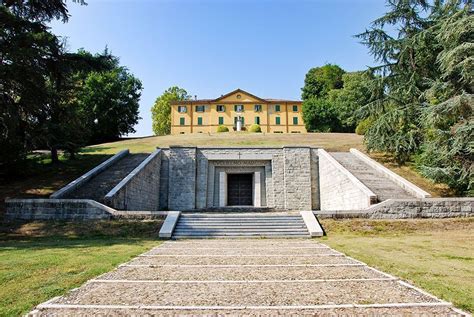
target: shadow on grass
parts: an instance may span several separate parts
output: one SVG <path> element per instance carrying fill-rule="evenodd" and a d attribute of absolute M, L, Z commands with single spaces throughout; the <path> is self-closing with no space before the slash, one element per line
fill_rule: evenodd
<path fill-rule="evenodd" d="M 0 223 L 0 249 L 11 250 L 31 249 L 72 248 L 95 247 L 108 246 L 116 244 L 127 244 L 131 245 L 139 243 L 144 240 L 154 240 L 159 241 L 158 236 L 163 220 L 142 221 L 108 220 L 101 221 L 57 221 L 9 222 L 5 221 Z"/>

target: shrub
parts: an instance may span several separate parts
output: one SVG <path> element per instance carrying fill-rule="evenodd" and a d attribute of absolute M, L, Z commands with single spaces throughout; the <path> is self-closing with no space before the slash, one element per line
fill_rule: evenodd
<path fill-rule="evenodd" d="M 256 124 L 252 124 L 249 130 L 249 131 L 255 133 L 261 133 L 261 129 L 260 125 Z"/>
<path fill-rule="evenodd" d="M 228 127 L 224 125 L 220 125 L 219 127 L 218 125 L 217 132 L 221 133 L 222 132 L 229 132 L 229 131 Z"/>
<path fill-rule="evenodd" d="M 374 120 L 370 117 L 360 121 L 355 130 L 356 134 L 361 135 L 365 135 L 365 134 L 370 126 L 371 126 Z"/>

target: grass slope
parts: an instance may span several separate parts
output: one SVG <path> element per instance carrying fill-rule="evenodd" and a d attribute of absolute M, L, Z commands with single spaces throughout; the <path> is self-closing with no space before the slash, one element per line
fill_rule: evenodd
<path fill-rule="evenodd" d="M 160 243 L 156 239 L 161 222 L 157 221 L 145 222 L 103 221 L 105 222 L 79 222 L 75 223 L 59 222 L 5 223 L 0 229 L 0 316 L 17 316 L 25 314 L 36 305 L 53 297 L 60 295 L 94 277 L 111 270 L 119 264 L 124 262 Z"/>
<path fill-rule="evenodd" d="M 391 220 L 323 220 L 322 224 L 329 235 L 322 240 L 332 247 L 372 266 L 401 278 L 445 300 L 453 303 L 456 307 L 473 312 L 474 308 L 474 250 L 472 246 L 474 242 L 474 217 L 465 219 L 437 219 Z"/>

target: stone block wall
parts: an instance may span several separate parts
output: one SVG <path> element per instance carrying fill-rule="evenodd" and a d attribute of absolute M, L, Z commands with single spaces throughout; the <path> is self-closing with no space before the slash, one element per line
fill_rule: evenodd
<path fill-rule="evenodd" d="M 373 193 L 342 166 L 324 150 L 320 149 L 318 151 L 319 160 L 320 198 L 320 210 L 353 210 L 364 209 L 370 206 L 371 203 L 377 196 Z"/>
<path fill-rule="evenodd" d="M 93 200 L 77 199 L 6 199 L 6 211 L 5 218 L 8 220 L 83 220 L 106 219 L 112 219 L 114 210 Z"/>
<path fill-rule="evenodd" d="M 474 198 L 422 198 L 420 199 L 390 199 L 365 209 L 357 210 L 337 210 L 315 211 L 314 213 L 320 218 L 359 218 L 382 219 L 399 219 L 422 218 L 440 218 L 463 217 L 470 217 L 474 216 Z"/>
<path fill-rule="evenodd" d="M 140 211 L 159 210 L 160 206 L 159 202 L 161 159 L 162 154 L 160 148 L 149 156 L 104 197 L 107 205 L 119 210 L 136 210 Z"/>
<path fill-rule="evenodd" d="M 283 147 L 284 159 L 284 187 L 285 209 L 294 210 L 311 210 L 312 206 L 311 173 L 311 165 L 310 148 L 298 147 Z"/>
<path fill-rule="evenodd" d="M 190 210 L 195 209 L 196 195 L 196 147 L 170 147 L 169 153 L 169 178 L 168 208 L 171 210 Z"/>

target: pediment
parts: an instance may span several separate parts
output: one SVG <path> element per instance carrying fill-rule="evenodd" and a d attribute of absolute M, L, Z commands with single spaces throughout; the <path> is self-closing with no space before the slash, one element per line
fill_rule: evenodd
<path fill-rule="evenodd" d="M 215 102 L 231 102 L 235 103 L 244 102 L 253 102 L 257 103 L 266 102 L 266 100 L 265 100 L 240 89 L 231 92 L 216 99 L 215 98 Z"/>

